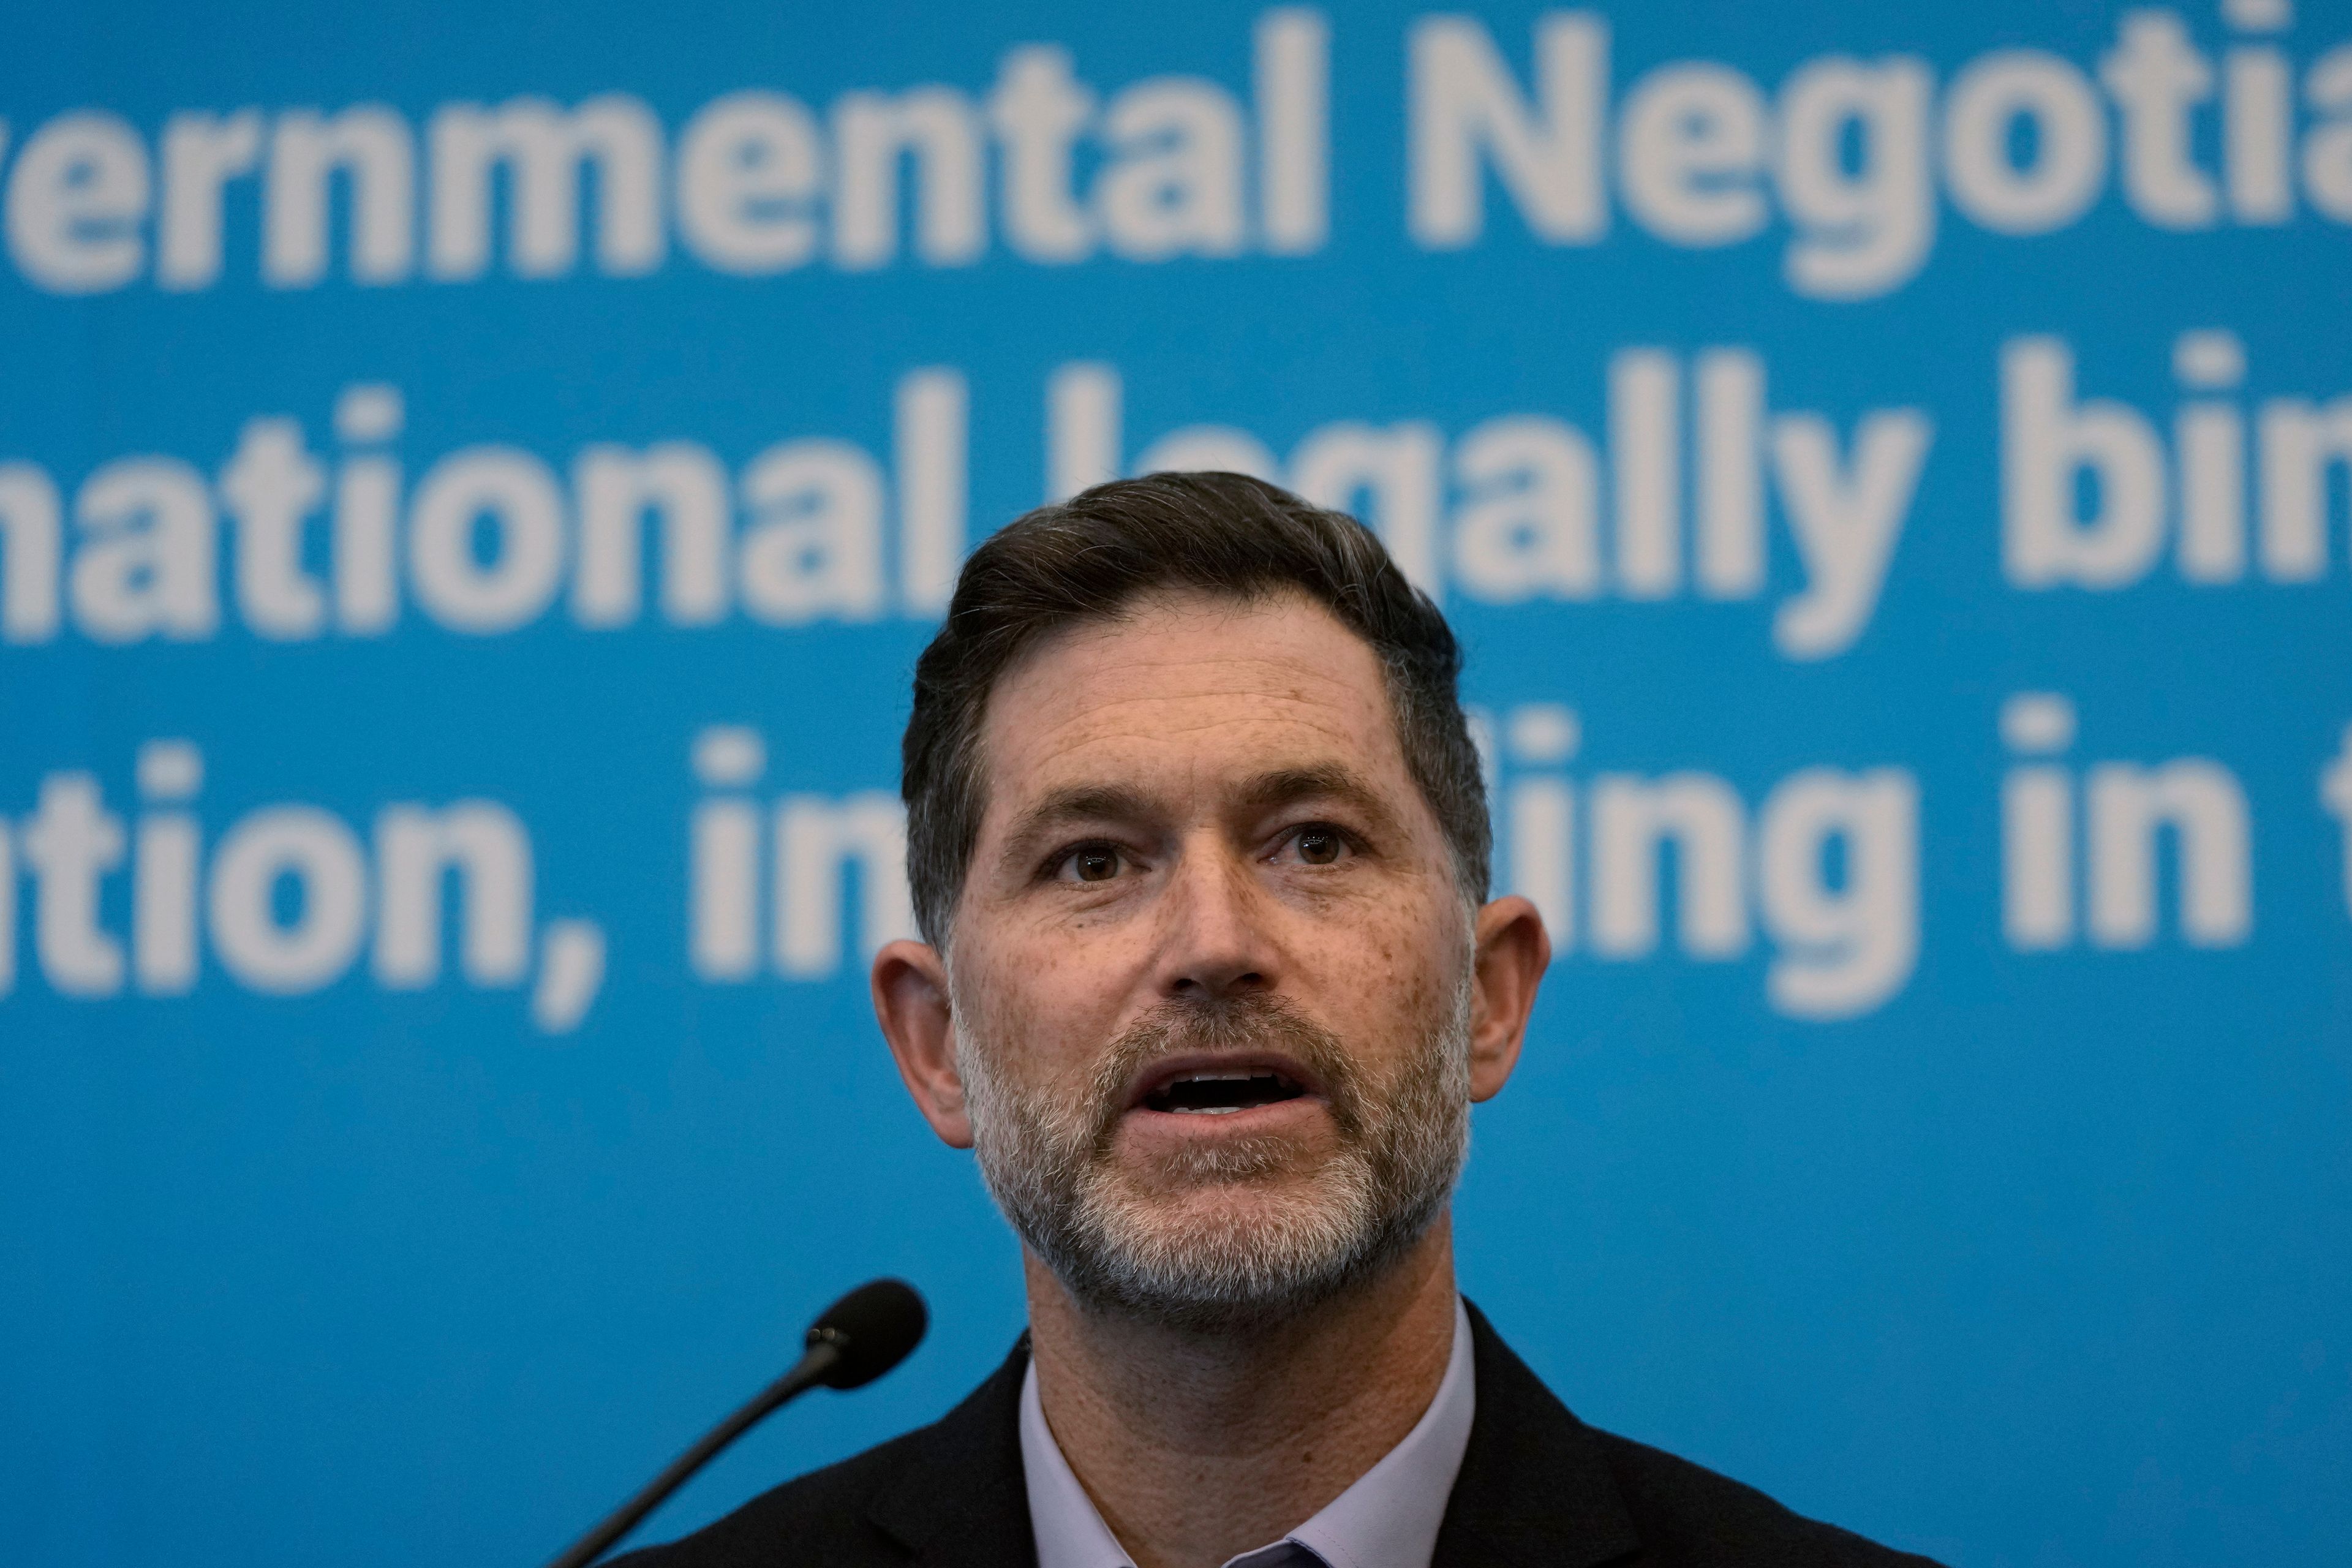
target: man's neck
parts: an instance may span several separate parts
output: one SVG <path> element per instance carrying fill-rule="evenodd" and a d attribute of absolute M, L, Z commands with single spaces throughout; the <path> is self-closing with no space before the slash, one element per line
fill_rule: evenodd
<path fill-rule="evenodd" d="M 1216 1568 L 1233 1555 L 1276 1541 L 1329 1503 L 1404 1437 L 1428 1408 L 1445 1373 L 1456 1312 L 1449 1218 L 1444 1217 L 1396 1264 L 1344 1297 L 1275 1327 L 1232 1335 L 1186 1333 L 1082 1309 L 1033 1254 L 1026 1257 L 1026 1283 L 1039 1395 L 1058 1447 L 1138 1568 Z"/>

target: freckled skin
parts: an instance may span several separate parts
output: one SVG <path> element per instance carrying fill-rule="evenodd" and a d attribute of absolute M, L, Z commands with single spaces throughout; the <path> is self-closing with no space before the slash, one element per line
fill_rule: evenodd
<path fill-rule="evenodd" d="M 1174 595 L 1050 637 L 999 680 L 981 737 L 988 801 L 951 930 L 952 999 L 982 1037 L 1001 1043 L 1004 1075 L 1023 1086 L 1082 1093 L 1108 1044 L 1156 1005 L 1192 993 L 1270 992 L 1333 1034 L 1368 1077 L 1383 1076 L 1426 1042 L 1471 964 L 1471 1098 L 1497 1093 L 1513 1067 L 1549 949 L 1532 906 L 1511 897 L 1473 910 L 1461 896 L 1442 828 L 1410 777 L 1374 653 L 1318 605 L 1290 595 L 1248 602 Z M 1024 1259 L 1034 1352 L 1047 1418 L 1082 1482 L 1140 1568 L 1213 1563 L 1280 1537 L 1331 1500 L 1408 1431 L 1433 1394 L 1451 1344 L 1454 1293 L 1450 1219 L 1444 1216 L 1394 1267 L 1335 1301 L 1240 1342 L 1113 1319 L 1080 1307 L 1034 1255 Z M 1339 1137 L 1321 1102 L 1307 1100 L 1231 1117 L 1124 1117 L 1110 1148 L 1120 1174 L 1175 1215 L 1297 1201 Z M 928 946 L 902 942 L 878 955 L 874 980 L 877 1009 L 910 1092 L 940 1137 L 961 1148 L 972 1142 L 954 1055 L 949 965 Z M 1252 1183 L 1186 1187 L 1160 1179 L 1160 1140 L 1227 1137 L 1243 1121 L 1276 1130 L 1296 1152 L 1286 1167 Z M 1258 785 L 1278 774 L 1345 779 L 1346 787 L 1269 797 Z M 1090 791 L 1085 809 L 1037 821 L 1038 806 Z"/>

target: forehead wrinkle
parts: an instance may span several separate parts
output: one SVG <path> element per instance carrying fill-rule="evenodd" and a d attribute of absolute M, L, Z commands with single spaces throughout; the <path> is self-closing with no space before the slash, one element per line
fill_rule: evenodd
<path fill-rule="evenodd" d="M 1186 721 L 1151 721 L 1148 726 L 1150 739 L 1167 740 L 1234 727 L 1278 723 L 1286 728 L 1303 729 L 1335 741 L 1352 742 L 1359 739 L 1349 726 L 1310 710 L 1305 713 L 1214 713 Z M 1041 738 L 1041 749 L 1061 755 L 1109 738 L 1129 738 L 1136 729 L 1146 727 L 1140 719 L 1131 725 L 1123 723 L 1090 725 L 1088 721 L 1103 718 L 1108 710 L 1150 706 L 1160 699 L 1131 699 L 1062 721 L 1052 733 Z M 1066 731 L 1082 727 L 1088 731 L 1074 741 L 1066 741 Z"/>
<path fill-rule="evenodd" d="M 1229 667 L 1247 663 L 1263 667 L 1256 679 L 1204 684 L 1193 689 L 1132 695 L 1115 693 L 1088 700 L 1083 689 L 1103 683 L 1104 668 L 1097 667 L 1034 694 L 1047 702 L 1057 695 L 1083 703 L 1077 710 L 1052 719 L 1026 750 L 1055 751 L 1069 747 L 1066 736 L 1075 728 L 1087 731 L 1086 739 L 1130 728 L 1148 728 L 1153 735 L 1192 733 L 1234 723 L 1274 722 L 1306 726 L 1339 738 L 1395 741 L 1394 726 L 1384 682 L 1370 693 L 1348 679 L 1319 671 L 1264 658 L 1184 661 Z M 1244 699 L 1255 706 L 1247 709 L 1216 708 L 1197 716 L 1171 719 L 1159 716 L 1171 709 L 1180 713 L 1202 704 L 1230 704 Z M 1136 660 L 1112 669 L 1140 665 L 1165 668 L 1169 660 Z"/>
<path fill-rule="evenodd" d="M 1056 692 L 1040 693 L 1049 700 L 1056 695 L 1077 705 L 1077 709 L 1054 721 L 1046 736 L 1055 736 L 1074 727 L 1114 728 L 1135 713 L 1176 713 L 1176 719 L 1144 718 L 1156 731 L 1171 722 L 1189 731 L 1221 724 L 1265 719 L 1292 722 L 1331 723 L 1328 714 L 1367 720 L 1374 716 L 1375 704 L 1344 680 L 1315 678 L 1326 689 L 1316 690 L 1297 677 L 1310 672 L 1283 671 L 1284 680 L 1267 679 L 1206 684 L 1193 689 L 1130 694 L 1116 689 L 1108 670 L 1097 670 Z M 1088 692 L 1087 687 L 1114 686 L 1113 689 L 1097 697 Z M 1208 710 L 1197 716 L 1181 716 L 1206 704 Z"/>
<path fill-rule="evenodd" d="M 1003 797 L 1007 766 L 1030 773 L 1083 770 L 1080 754 L 1098 745 L 1142 739 L 1166 742 L 1235 726 L 1285 729 L 1295 742 L 1307 735 L 1373 763 L 1405 765 L 1387 674 L 1373 651 L 1324 606 L 1298 595 L 1193 600 L 1192 595 L 1139 601 L 1118 614 L 1066 628 L 1026 651 L 1001 679 L 984 707 L 973 750 L 982 787 L 982 816 L 1013 804 Z M 1228 624 L 1295 608 L 1305 610 L 1344 641 L 1343 663 L 1359 668 L 1331 668 L 1317 631 L 1296 635 L 1271 648 L 1233 652 L 1170 647 L 1147 623 L 1157 613 L 1178 622 L 1166 635 L 1181 639 L 1202 621 Z M 1178 690 L 1130 696 L 1118 689 L 1144 670 L 1192 675 Z M 1192 713 L 1194 704 L 1234 704 L 1241 700 L 1251 707 Z M 1041 816 L 1034 806 L 1015 817 L 1018 833 Z M 1195 756 L 1184 771 L 1196 778 L 1203 760 Z M 1076 712 L 1055 712 L 1076 702 Z M 1072 779 L 1074 789 L 1093 781 Z"/>
<path fill-rule="evenodd" d="M 1136 636 L 1154 617 L 1173 623 L 1171 634 L 1181 637 L 1182 629 L 1216 622 L 1218 630 L 1244 620 L 1283 616 L 1287 611 L 1303 611 L 1322 628 L 1337 633 L 1377 674 L 1381 661 L 1369 643 L 1323 605 L 1303 594 L 1285 594 L 1244 599 L 1203 598 L 1192 595 L 1148 596 L 1110 616 L 1093 618 L 1053 631 L 1030 647 L 1000 676 L 998 689 L 1018 683 L 1079 643 L 1090 644 L 1089 663 L 1096 665 L 1170 667 L 1290 664 L 1293 673 L 1347 686 L 1350 679 L 1303 668 L 1296 662 L 1304 649 L 1293 645 L 1276 651 L 1171 650 L 1161 636 Z"/>
<path fill-rule="evenodd" d="M 982 729 L 1002 716 L 1003 699 L 1013 689 L 1036 680 L 1076 644 L 1089 645 L 1086 661 L 1076 670 L 1045 681 L 1047 689 L 1070 693 L 1103 668 L 1197 667 L 1203 669 L 1255 665 L 1264 672 L 1255 680 L 1203 684 L 1203 689 L 1181 695 L 1233 694 L 1234 685 L 1303 701 L 1311 700 L 1302 689 L 1265 691 L 1267 684 L 1290 687 L 1317 683 L 1356 693 L 1354 675 L 1313 668 L 1316 654 L 1303 643 L 1319 640 L 1313 632 L 1293 637 L 1288 645 L 1271 651 L 1172 650 L 1165 646 L 1168 636 L 1181 637 L 1186 623 L 1232 623 L 1303 609 L 1323 629 L 1338 633 L 1349 651 L 1342 658 L 1363 663 L 1385 708 L 1388 704 L 1388 679 L 1373 648 L 1327 607 L 1294 590 L 1233 595 L 1175 590 L 1147 595 L 1109 614 L 1058 628 L 1032 644 L 1000 674 L 982 710 Z M 1163 633 L 1139 635 L 1155 616 L 1177 623 Z M 1276 666 L 1282 679 L 1268 682 Z"/>

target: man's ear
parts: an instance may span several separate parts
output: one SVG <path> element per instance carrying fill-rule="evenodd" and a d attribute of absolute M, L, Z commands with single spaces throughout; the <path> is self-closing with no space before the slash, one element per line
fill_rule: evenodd
<path fill-rule="evenodd" d="M 936 1134 L 951 1147 L 971 1148 L 973 1142 L 961 1079 L 957 1068 L 952 1016 L 945 967 L 939 953 L 928 944 L 899 939 L 885 945 L 877 955 L 871 973 L 872 1000 L 880 1026 L 906 1087 Z"/>
<path fill-rule="evenodd" d="M 1517 1063 L 1540 980 L 1550 960 L 1550 942 L 1536 907 L 1525 897 L 1508 896 L 1486 904 L 1476 917 L 1474 987 L 1470 1036 L 1471 1099 L 1481 1102 L 1499 1092 Z"/>

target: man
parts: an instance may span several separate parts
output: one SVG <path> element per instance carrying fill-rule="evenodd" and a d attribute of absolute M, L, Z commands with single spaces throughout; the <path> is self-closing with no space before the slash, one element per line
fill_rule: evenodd
<path fill-rule="evenodd" d="M 685 1542 L 633 1559 L 642 1568 L 761 1564 L 1031 1564 L 1045 1568 L 1427 1568 L 1431 1565 L 1915 1563 L 1694 1466 L 1579 1424 L 1455 1292 L 1449 1208 L 1473 1103 L 1497 1093 L 1516 1062 L 1549 944 L 1527 900 L 1486 898 L 1489 829 L 1479 765 L 1455 694 L 1459 653 L 1447 626 L 1359 523 L 1239 475 L 1163 474 L 1107 485 L 1021 518 L 973 553 L 940 632 L 919 660 L 903 756 L 910 881 L 924 942 L 891 943 L 873 967 L 874 1005 L 908 1089 L 940 1138 L 976 1151 L 982 1177 L 1023 1240 L 1031 1331 L 999 1372 L 940 1423 L 772 1491 Z"/>

